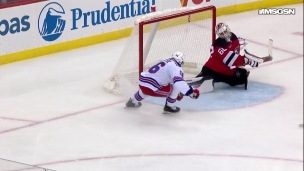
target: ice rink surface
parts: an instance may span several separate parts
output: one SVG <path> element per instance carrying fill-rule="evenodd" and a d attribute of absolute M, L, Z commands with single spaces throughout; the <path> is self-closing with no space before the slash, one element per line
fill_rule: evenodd
<path fill-rule="evenodd" d="M 250 81 L 273 86 L 280 88 L 279 93 L 271 99 L 261 103 L 237 108 L 222 110 L 208 110 L 196 111 L 182 110 L 179 114 L 171 115 L 165 115 L 161 114 L 163 106 L 145 101 L 140 109 L 132 110 L 124 109 L 125 102 L 130 98 L 111 94 L 103 90 L 103 86 L 109 77 L 127 40 L 125 39 L 114 41 L 28 60 L 0 66 L 0 158 L 12 160 L 48 168 L 58 171 L 193 171 L 303 171 L 303 128 L 299 128 L 299 124 L 303 123 L 303 4 L 287 6 L 296 8 L 296 16 L 260 16 L 254 11 L 220 17 L 216 21 L 226 22 L 237 35 L 246 38 L 248 44 L 247 49 L 259 56 L 266 56 L 268 51 L 267 46 L 269 37 L 274 40 L 274 47 L 273 51 L 274 61 L 263 64 L 258 68 L 251 70 Z M 247 101 L 255 101 L 259 94 L 269 94 L 276 89 L 264 89 L 247 96 Z M 239 104 L 244 102 L 231 94 L 224 105 Z M 209 94 L 210 99 L 199 105 L 214 105 L 218 101 Z M 8 167 L 0 166 L 0 171 L 7 171 Z M 251 91 L 255 87 L 248 85 Z M 230 98 L 235 98 L 230 103 Z M 244 94 L 246 90 L 240 90 Z"/>

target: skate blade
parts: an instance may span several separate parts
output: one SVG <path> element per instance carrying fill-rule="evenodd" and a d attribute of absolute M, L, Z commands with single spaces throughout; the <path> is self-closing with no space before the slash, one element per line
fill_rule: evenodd
<path fill-rule="evenodd" d="M 124 109 L 129 110 L 138 109 L 140 107 L 124 107 Z"/>
<path fill-rule="evenodd" d="M 180 112 L 178 111 L 179 112 L 175 112 L 163 111 L 163 114 L 175 114 Z"/>

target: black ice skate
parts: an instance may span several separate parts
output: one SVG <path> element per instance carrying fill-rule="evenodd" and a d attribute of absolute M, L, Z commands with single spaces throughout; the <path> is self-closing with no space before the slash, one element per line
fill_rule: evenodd
<path fill-rule="evenodd" d="M 141 102 L 138 102 L 138 104 L 133 103 L 131 97 L 128 102 L 126 104 L 126 108 L 137 108 L 141 106 L 142 105 Z"/>
<path fill-rule="evenodd" d="M 168 104 L 166 104 L 163 110 L 163 114 L 166 114 L 177 113 L 181 110 L 180 109 L 179 107 L 170 107 L 166 105 Z"/>

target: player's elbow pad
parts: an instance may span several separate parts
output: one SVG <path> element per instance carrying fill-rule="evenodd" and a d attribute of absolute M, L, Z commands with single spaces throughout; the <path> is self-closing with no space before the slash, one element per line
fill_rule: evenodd
<path fill-rule="evenodd" d="M 190 89 L 186 92 L 185 96 L 188 96 L 192 94 L 193 92 L 193 88 L 189 86 Z"/>

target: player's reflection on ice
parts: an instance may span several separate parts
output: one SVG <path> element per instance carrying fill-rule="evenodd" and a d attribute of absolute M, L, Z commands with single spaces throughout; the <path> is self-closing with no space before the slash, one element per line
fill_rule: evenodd
<path fill-rule="evenodd" d="M 283 89 L 282 87 L 266 84 L 258 82 L 249 81 L 248 90 L 244 90 L 243 86 L 230 87 L 230 86 L 223 83 L 216 83 L 214 86 L 214 91 L 209 93 L 201 94 L 200 98 L 196 100 L 186 97 L 183 98 L 182 101 L 177 101 L 177 106 L 181 107 L 181 109 L 191 111 L 201 111 L 222 110 L 235 109 L 240 108 L 257 105 L 274 99 L 280 95 Z M 164 105 L 165 103 L 165 98 L 148 97 L 144 101 L 155 104 Z"/>

